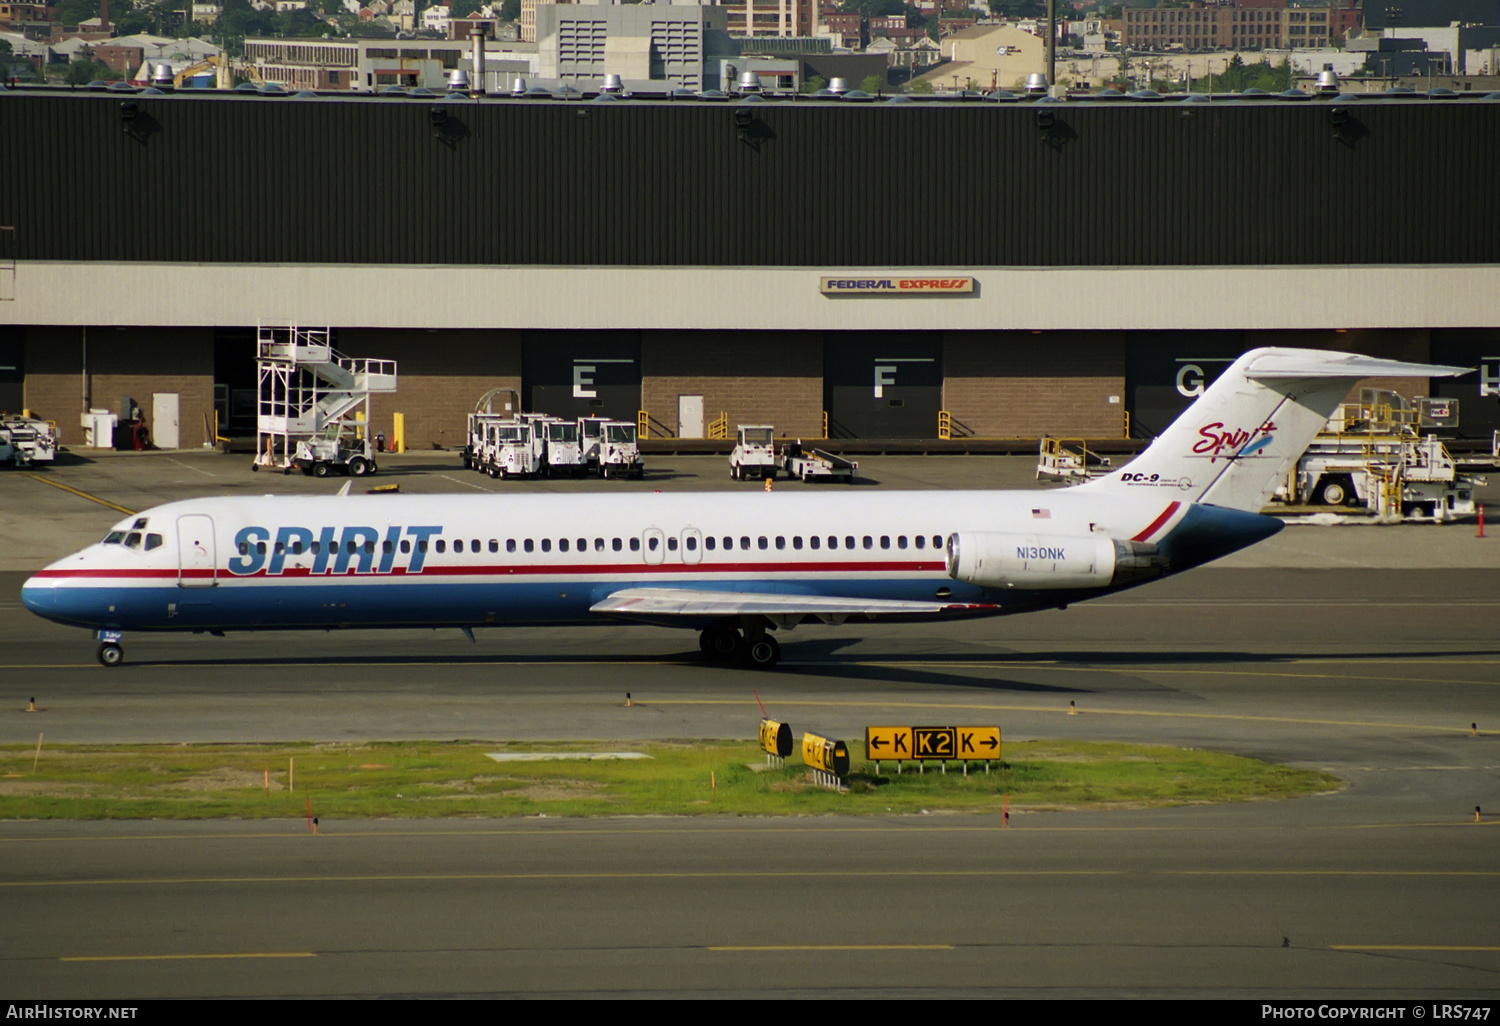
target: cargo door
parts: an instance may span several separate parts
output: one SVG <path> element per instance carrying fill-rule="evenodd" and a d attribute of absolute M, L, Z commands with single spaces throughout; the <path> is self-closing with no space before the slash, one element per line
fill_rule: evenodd
<path fill-rule="evenodd" d="M 936 438 L 942 399 L 942 338 L 940 332 L 827 332 L 824 339 L 824 400 L 831 438 Z"/>
<path fill-rule="evenodd" d="M 178 517 L 177 530 L 179 557 L 179 587 L 212 587 L 216 585 L 216 552 L 213 520 L 209 515 L 193 514 Z"/>

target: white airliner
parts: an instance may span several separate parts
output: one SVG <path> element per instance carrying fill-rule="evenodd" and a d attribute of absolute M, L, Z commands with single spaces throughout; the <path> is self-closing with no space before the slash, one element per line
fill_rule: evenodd
<path fill-rule="evenodd" d="M 21 589 L 25 607 L 47 619 L 95 630 L 103 665 L 122 662 L 122 632 L 454 627 L 594 624 L 624 621 L 696 629 L 707 656 L 772 667 L 781 653 L 772 633 L 807 623 L 943 621 L 1061 607 L 1189 569 L 1263 540 L 1282 526 L 1259 511 L 1357 378 L 1461 375 L 1465 368 L 1418 365 L 1331 352 L 1270 348 L 1241 355 L 1146 451 L 1122 469 L 1072 489 L 1016 491 L 830 492 L 445 496 L 415 495 L 206 498 L 161 505 L 117 523 L 102 541 L 39 571 Z"/>

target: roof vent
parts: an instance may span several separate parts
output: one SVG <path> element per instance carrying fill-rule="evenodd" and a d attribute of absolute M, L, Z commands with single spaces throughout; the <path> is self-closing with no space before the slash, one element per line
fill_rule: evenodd
<path fill-rule="evenodd" d="M 1338 94 L 1340 87 L 1338 77 L 1332 69 L 1326 69 L 1319 72 L 1316 77 L 1315 89 L 1318 96 L 1332 96 Z"/>
<path fill-rule="evenodd" d="M 171 63 L 162 62 L 152 66 L 151 77 L 151 84 L 157 88 L 168 89 L 173 87 L 174 75 Z"/>
<path fill-rule="evenodd" d="M 618 94 L 623 92 L 623 82 L 621 76 L 617 74 L 606 74 L 600 92 L 602 94 Z"/>
<path fill-rule="evenodd" d="M 1037 71 L 1028 75 L 1025 81 L 1024 88 L 1025 93 L 1030 96 L 1038 96 L 1045 95 L 1048 91 L 1048 82 L 1045 75 Z"/>
<path fill-rule="evenodd" d="M 522 77 L 518 77 L 513 80 L 511 92 L 512 97 L 520 97 L 525 95 L 527 91 L 526 81 Z"/>
<path fill-rule="evenodd" d="M 762 88 L 759 74 L 753 71 L 745 71 L 738 76 L 738 91 L 743 94 L 760 93 Z"/>
<path fill-rule="evenodd" d="M 850 90 L 846 80 L 841 77 L 835 77 L 829 82 L 828 91 L 836 96 L 841 96 Z"/>
<path fill-rule="evenodd" d="M 447 85 L 449 90 L 455 92 L 468 92 L 471 84 L 468 71 L 462 67 L 451 70 L 447 78 Z"/>

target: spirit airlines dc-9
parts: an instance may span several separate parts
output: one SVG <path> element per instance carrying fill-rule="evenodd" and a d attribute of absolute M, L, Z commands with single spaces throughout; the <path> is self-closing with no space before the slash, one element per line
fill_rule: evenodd
<path fill-rule="evenodd" d="M 1062 490 L 844 493 L 697 493 L 620 495 L 228 497 L 172 502 L 121 521 L 101 541 L 40 571 L 22 587 L 23 604 L 42 618 L 95 630 L 101 663 L 119 664 L 123 632 L 445 627 L 597 624 L 623 621 L 696 629 L 707 656 L 769 668 L 780 658 L 774 632 L 809 623 L 945 621 L 1061 607 L 1187 570 L 1265 539 L 1282 526 L 1259 510 L 1358 378 L 1461 375 L 1463 368 L 1418 365 L 1332 352 L 1271 348 L 1244 353 L 1139 457 L 1105 477 Z"/>

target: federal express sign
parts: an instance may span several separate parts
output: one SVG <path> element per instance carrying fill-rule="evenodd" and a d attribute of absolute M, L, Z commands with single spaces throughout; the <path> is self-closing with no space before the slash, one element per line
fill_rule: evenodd
<path fill-rule="evenodd" d="M 821 293 L 832 296 L 871 296 L 928 294 L 945 295 L 974 293 L 976 280 L 972 277 L 904 276 L 846 276 L 846 277 L 821 277 Z"/>

